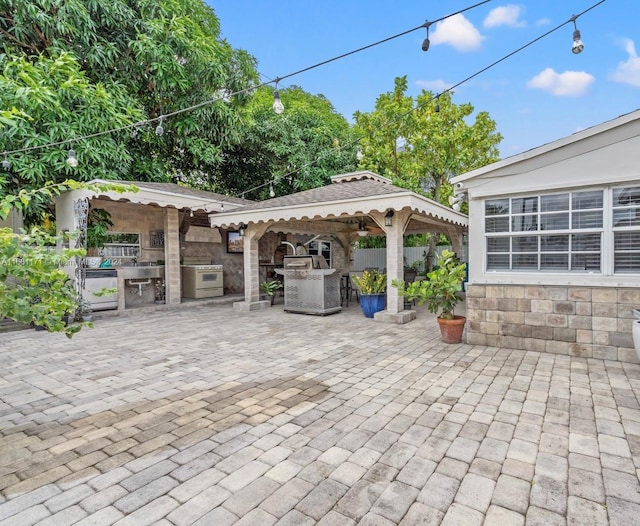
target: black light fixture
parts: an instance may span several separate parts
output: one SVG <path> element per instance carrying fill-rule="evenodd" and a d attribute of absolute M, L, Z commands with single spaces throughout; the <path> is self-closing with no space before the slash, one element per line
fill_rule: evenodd
<path fill-rule="evenodd" d="M 424 52 L 428 51 L 429 47 L 430 47 L 429 32 L 429 28 L 432 22 L 426 21 L 423 27 L 425 27 L 427 31 L 427 36 L 424 40 L 421 47 Z"/>
<path fill-rule="evenodd" d="M 244 237 L 246 229 L 247 229 L 247 225 L 243 224 L 245 223 L 240 223 L 238 227 L 239 236 L 242 237 Z"/>
<path fill-rule="evenodd" d="M 362 221 L 359 221 L 357 233 L 359 237 L 365 237 L 368 235 L 368 231 L 364 220 L 360 220 Z"/>
<path fill-rule="evenodd" d="M 571 19 L 574 25 L 573 39 L 572 52 L 574 54 L 579 54 L 584 50 L 584 45 L 581 39 L 581 33 L 577 28 L 576 21 L 577 17 L 574 14 Z"/>
<path fill-rule="evenodd" d="M 385 226 L 392 226 L 393 222 L 394 211 L 391 209 L 387 211 L 387 212 L 385 215 Z"/>

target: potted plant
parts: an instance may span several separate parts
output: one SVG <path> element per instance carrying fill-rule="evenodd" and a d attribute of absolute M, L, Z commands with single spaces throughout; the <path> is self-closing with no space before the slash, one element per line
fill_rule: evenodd
<path fill-rule="evenodd" d="M 402 281 L 393 280 L 392 285 L 399 289 L 399 294 L 409 301 L 415 300 L 421 305 L 426 303 L 430 312 L 437 314 L 443 341 L 447 343 L 461 343 L 466 317 L 454 315 L 454 309 L 461 298 L 459 294 L 462 289 L 462 284 L 465 278 L 466 263 L 460 263 L 452 251 L 444 250 L 438 262 L 437 268 L 427 274 L 427 279 L 406 284 Z"/>
<path fill-rule="evenodd" d="M 373 271 L 364 271 L 362 276 L 352 275 L 352 280 L 358 291 L 359 302 L 362 311 L 365 317 L 373 318 L 375 313 L 385 309 L 386 295 L 386 275 Z"/>
<path fill-rule="evenodd" d="M 113 224 L 111 220 L 111 215 L 107 210 L 99 208 L 93 208 L 88 212 L 86 239 L 87 249 L 87 256 L 84 261 L 88 267 L 95 268 L 99 266 L 102 260 L 102 256 L 101 252 L 108 238 L 108 230 Z"/>
<path fill-rule="evenodd" d="M 271 280 L 265 281 L 260 284 L 260 289 L 270 300 L 272 306 L 275 302 L 275 295 L 278 290 L 282 288 L 282 283 L 278 280 Z"/>

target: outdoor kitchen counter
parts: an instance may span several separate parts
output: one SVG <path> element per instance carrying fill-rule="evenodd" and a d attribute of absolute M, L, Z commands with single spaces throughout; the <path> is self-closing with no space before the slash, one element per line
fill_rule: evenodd
<path fill-rule="evenodd" d="M 118 290 L 120 291 L 118 298 L 118 310 L 123 310 L 127 307 L 127 295 L 132 289 L 136 291 L 136 304 L 152 304 L 154 300 L 153 280 L 165 278 L 165 265 L 148 265 L 142 263 L 134 266 L 123 266 L 117 267 Z M 146 294 L 150 294 L 150 298 L 146 299 L 142 294 L 143 290 Z M 150 293 L 146 292 L 148 288 L 152 291 Z M 135 305 L 128 305 L 130 307 Z"/>

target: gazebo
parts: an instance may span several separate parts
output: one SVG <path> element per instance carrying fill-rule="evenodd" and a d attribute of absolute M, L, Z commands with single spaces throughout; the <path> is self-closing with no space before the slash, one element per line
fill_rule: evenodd
<path fill-rule="evenodd" d="M 265 307 L 265 302 L 260 302 L 259 279 L 259 239 L 268 232 L 279 232 L 325 236 L 335 239 L 349 255 L 353 243 L 364 229 L 373 234 L 384 234 L 386 238 L 386 269 L 388 282 L 403 278 L 403 235 L 428 232 L 445 234 L 451 241 L 454 251 L 461 253 L 463 234 L 468 228 L 467 216 L 421 195 L 393 185 L 389 179 L 367 170 L 331 176 L 331 184 L 321 187 L 246 205 L 230 211 L 210 214 L 209 219 L 212 227 L 242 229 L 244 234 L 244 301 L 233 304 L 237 310 L 252 310 Z M 405 323 L 415 318 L 415 311 L 404 311 L 404 303 L 394 286 L 387 289 L 387 310 L 375 314 L 375 320 L 393 323 Z"/>

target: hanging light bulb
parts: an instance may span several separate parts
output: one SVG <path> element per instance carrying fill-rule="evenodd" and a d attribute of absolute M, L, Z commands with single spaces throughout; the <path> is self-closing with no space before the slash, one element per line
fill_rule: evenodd
<path fill-rule="evenodd" d="M 191 218 L 195 216 L 194 215 L 193 209 L 190 209 L 190 216 Z"/>
<path fill-rule="evenodd" d="M 66 161 L 69 166 L 73 168 L 77 167 L 78 165 L 78 161 L 75 150 L 72 147 L 68 152 L 68 157 Z"/>
<path fill-rule="evenodd" d="M 275 193 L 272 182 L 271 184 L 270 182 L 269 189 L 269 195 L 271 198 L 275 197 Z"/>
<path fill-rule="evenodd" d="M 157 136 L 162 136 L 164 132 L 163 123 L 164 117 L 162 116 L 161 115 L 159 123 L 155 129 L 155 132 Z"/>
<path fill-rule="evenodd" d="M 436 101 L 435 108 L 435 112 L 438 113 L 440 112 L 440 108 L 439 99 L 437 96 Z"/>
<path fill-rule="evenodd" d="M 571 19 L 574 25 L 573 39 L 572 52 L 574 54 L 579 54 L 583 51 L 584 45 L 581 39 L 581 32 L 577 29 L 576 20 L 577 18 L 574 14 Z"/>
<path fill-rule="evenodd" d="M 8 159 L 7 153 L 5 151 L 4 154 L 4 159 L 2 162 L 2 167 L 4 170 L 8 170 L 10 167 L 10 162 Z"/>
<path fill-rule="evenodd" d="M 357 161 L 361 161 L 362 160 L 364 156 L 362 150 L 360 146 L 357 147 L 356 157 Z"/>
<path fill-rule="evenodd" d="M 276 114 L 282 114 L 284 111 L 284 106 L 280 98 L 277 88 L 274 92 L 274 96 L 273 109 Z"/>
<path fill-rule="evenodd" d="M 422 44 L 422 49 L 424 52 L 428 51 L 430 45 L 429 34 L 429 28 L 431 24 L 430 22 L 426 21 L 424 25 L 424 27 L 426 27 L 427 32 L 427 36 L 424 40 Z"/>

